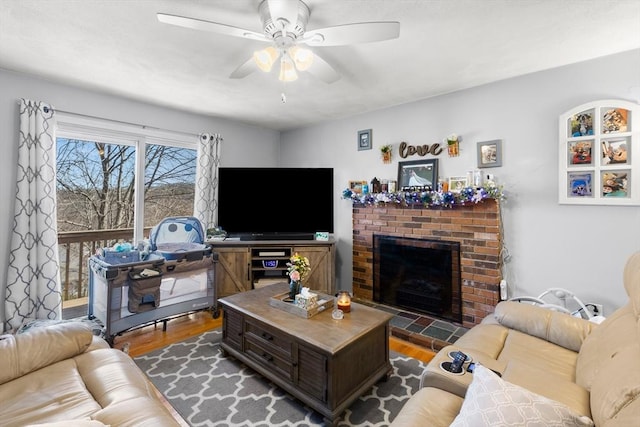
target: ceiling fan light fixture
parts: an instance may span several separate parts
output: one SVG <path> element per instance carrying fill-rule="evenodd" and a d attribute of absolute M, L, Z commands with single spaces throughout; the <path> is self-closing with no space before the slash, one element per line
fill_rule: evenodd
<path fill-rule="evenodd" d="M 295 64 L 296 68 L 300 71 L 305 71 L 310 68 L 313 63 L 314 56 L 312 51 L 307 49 L 302 48 L 295 46 L 288 51 Z"/>
<path fill-rule="evenodd" d="M 278 57 L 279 53 L 275 48 L 270 46 L 266 48 L 259 51 L 254 52 L 253 57 L 254 61 L 261 71 L 268 72 L 272 69 L 273 65 Z"/>
<path fill-rule="evenodd" d="M 295 67 L 293 63 L 290 59 L 283 57 L 281 61 L 281 65 L 279 77 L 279 80 L 285 82 L 292 82 L 297 80 L 298 76 Z"/>

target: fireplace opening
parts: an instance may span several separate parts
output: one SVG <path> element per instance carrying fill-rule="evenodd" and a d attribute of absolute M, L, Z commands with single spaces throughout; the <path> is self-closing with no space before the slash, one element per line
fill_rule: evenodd
<path fill-rule="evenodd" d="M 462 322 L 461 297 L 460 249 L 460 243 L 436 240 L 380 235 L 374 235 L 373 286 L 373 300 L 379 303 L 432 315 L 439 318 L 456 322 Z"/>

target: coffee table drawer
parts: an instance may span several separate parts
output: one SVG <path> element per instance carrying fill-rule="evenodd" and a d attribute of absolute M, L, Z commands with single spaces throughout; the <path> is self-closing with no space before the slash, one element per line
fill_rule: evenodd
<path fill-rule="evenodd" d="M 247 318 L 245 321 L 245 341 L 256 343 L 261 347 L 273 354 L 291 363 L 293 358 L 293 346 L 294 342 L 292 338 L 283 333 Z"/>
<path fill-rule="evenodd" d="M 257 362 L 262 364 L 283 378 L 289 381 L 293 381 L 293 370 L 291 360 L 286 360 L 271 352 L 269 350 L 250 340 L 245 340 L 245 353 Z"/>

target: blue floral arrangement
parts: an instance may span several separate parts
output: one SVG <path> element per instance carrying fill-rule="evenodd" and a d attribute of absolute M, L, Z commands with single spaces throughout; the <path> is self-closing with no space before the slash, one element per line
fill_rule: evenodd
<path fill-rule="evenodd" d="M 460 192 L 414 191 L 402 191 L 390 193 L 386 192 L 378 193 L 358 194 L 349 189 L 345 189 L 342 194 L 342 198 L 350 200 L 354 203 L 365 205 L 376 205 L 392 203 L 404 206 L 441 207 L 452 208 L 455 206 L 461 206 L 480 203 L 486 199 L 493 199 L 497 201 L 501 201 L 506 199 L 502 186 L 493 186 L 489 187 L 465 187 Z"/>

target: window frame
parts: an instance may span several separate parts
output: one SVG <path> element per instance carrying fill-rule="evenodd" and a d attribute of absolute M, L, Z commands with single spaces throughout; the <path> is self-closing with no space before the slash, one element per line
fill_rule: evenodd
<path fill-rule="evenodd" d="M 135 171 L 134 184 L 135 188 L 134 209 L 134 241 L 142 241 L 144 237 L 144 196 L 145 156 L 147 145 L 159 145 L 196 150 L 196 159 L 198 155 L 198 135 L 168 130 L 98 118 L 58 112 L 55 137 L 75 139 L 131 146 L 135 147 Z"/>

